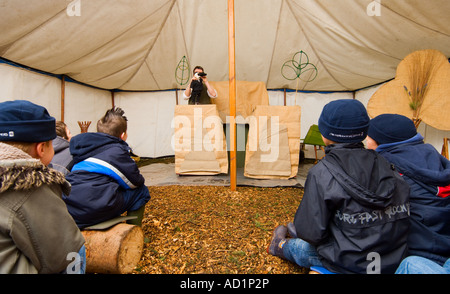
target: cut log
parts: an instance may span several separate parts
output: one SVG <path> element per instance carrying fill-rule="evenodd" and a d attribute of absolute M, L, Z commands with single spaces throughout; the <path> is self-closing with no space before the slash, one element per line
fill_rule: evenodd
<path fill-rule="evenodd" d="M 142 229 L 138 226 L 122 223 L 120 223 L 106 230 L 84 230 L 82 233 L 86 241 L 85 245 L 86 249 L 86 273 L 113 274 L 127 274 L 131 273 L 138 263 L 142 255 L 143 249 L 144 237 Z"/>

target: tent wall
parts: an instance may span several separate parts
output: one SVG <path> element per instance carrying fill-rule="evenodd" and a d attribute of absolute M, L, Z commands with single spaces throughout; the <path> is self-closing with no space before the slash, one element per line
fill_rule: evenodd
<path fill-rule="evenodd" d="M 61 91 L 61 80 L 50 76 L 34 73 L 24 69 L 4 64 L 0 64 L 0 101 L 2 102 L 8 100 L 28 100 L 34 103 L 45 106 L 49 112 L 58 120 L 60 119 L 60 115 L 61 105 L 60 101 Z"/>
<path fill-rule="evenodd" d="M 176 102 L 175 91 L 164 91 L 162 92 L 120 92 L 115 94 L 115 104 L 123 109 L 128 119 L 128 137 L 127 142 L 136 154 L 145 157 L 159 157 L 163 156 L 174 155 L 174 151 L 171 146 L 171 142 L 173 131 L 171 124 L 174 114 Z"/>
<path fill-rule="evenodd" d="M 175 91 L 160 91 L 156 92 L 116 92 L 114 96 L 114 105 L 122 107 L 129 121 L 128 128 L 129 136 L 127 142 L 137 154 L 143 157 L 157 157 L 175 155 L 171 143 L 173 131 L 171 125 L 177 100 Z M 58 120 L 61 120 L 61 80 L 55 77 L 38 73 L 6 64 L 0 64 L 0 102 L 10 100 L 25 99 L 41 105 L 47 108 L 50 114 Z M 77 121 L 92 121 L 89 131 L 95 131 L 97 121 L 113 103 L 111 92 L 94 88 L 71 82 L 65 82 L 64 114 L 65 120 L 74 136 L 79 134 L 80 130 Z M 378 88 L 378 86 L 354 92 L 317 93 L 287 92 L 285 100 L 284 91 L 268 91 L 270 105 L 300 105 L 302 110 L 301 121 L 301 139 L 305 136 L 310 126 L 317 123 L 319 116 L 324 105 L 333 100 L 342 99 L 350 99 L 354 97 L 366 105 L 372 95 Z M 421 123 L 419 130 L 427 142 L 433 145 L 440 153 L 442 146 L 442 137 L 450 137 L 450 132 L 440 131 Z M 178 90 L 178 104 L 183 105 L 188 103 L 182 96 L 182 90 Z M 312 147 L 307 147 L 306 157 L 313 158 L 314 154 Z"/>
<path fill-rule="evenodd" d="M 106 110 L 112 107 L 111 93 L 108 91 L 100 90 L 75 83 L 65 82 L 65 101 L 64 110 L 65 108 L 64 120 L 73 135 L 80 133 L 80 128 L 77 121 L 91 121 L 88 131 L 92 132 L 96 131 L 96 124 L 99 118 L 105 114 Z M 54 98 L 56 99 L 60 98 L 60 94 Z M 57 117 L 57 114 L 52 112 L 51 114 Z"/>

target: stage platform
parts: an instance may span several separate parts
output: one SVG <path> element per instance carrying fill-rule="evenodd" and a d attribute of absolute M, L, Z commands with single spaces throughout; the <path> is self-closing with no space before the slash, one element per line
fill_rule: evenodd
<path fill-rule="evenodd" d="M 174 163 L 156 163 L 140 167 L 140 171 L 145 178 L 146 186 L 164 186 L 175 185 L 194 186 L 198 185 L 207 186 L 230 186 L 230 178 L 229 174 L 222 174 L 209 176 L 189 175 L 184 175 L 180 176 L 175 173 L 175 167 Z M 304 163 L 299 166 L 298 172 L 296 177 L 289 179 L 253 179 L 244 176 L 244 168 L 237 168 L 237 177 L 236 175 L 237 186 L 273 187 L 304 187 L 308 170 L 314 165 L 310 163 Z"/>

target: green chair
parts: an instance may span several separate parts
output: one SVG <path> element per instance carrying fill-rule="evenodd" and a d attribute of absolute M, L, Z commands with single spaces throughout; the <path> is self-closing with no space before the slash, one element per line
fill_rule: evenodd
<path fill-rule="evenodd" d="M 325 144 L 323 141 L 321 134 L 317 125 L 313 124 L 309 129 L 304 139 L 303 140 L 303 144 L 308 145 L 313 145 L 314 147 L 316 162 L 319 160 L 317 153 L 318 149 L 320 149 L 324 151 L 325 152 L 324 148 Z"/>

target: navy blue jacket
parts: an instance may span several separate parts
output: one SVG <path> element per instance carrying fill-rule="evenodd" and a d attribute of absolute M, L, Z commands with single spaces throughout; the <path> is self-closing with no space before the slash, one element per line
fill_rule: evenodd
<path fill-rule="evenodd" d="M 63 200 L 66 202 L 69 212 L 73 217 L 79 227 L 81 228 L 107 220 L 120 215 L 126 210 L 127 204 L 123 196 L 123 191 L 130 189 L 134 189 L 144 184 L 145 181 L 138 168 L 135 162 L 130 156 L 130 149 L 127 143 L 119 138 L 102 133 L 82 133 L 72 138 L 70 142 L 70 150 L 74 160 L 74 165 L 71 172 L 66 177 L 73 187 L 69 196 L 63 194 Z"/>
<path fill-rule="evenodd" d="M 411 230 L 408 241 L 409 251 L 409 255 L 418 255 L 432 260 L 442 265 L 450 256 L 450 199 L 449 195 L 450 181 L 450 161 L 438 153 L 436 149 L 430 144 L 424 144 L 422 135 L 418 135 L 406 141 L 390 144 L 382 144 L 376 150 L 390 162 L 394 164 L 411 188 L 410 196 L 411 210 Z"/>
<path fill-rule="evenodd" d="M 401 261 L 407 255 L 407 238 L 410 225 L 409 218 L 409 188 L 407 184 L 385 159 L 373 150 L 366 150 L 361 142 L 357 144 L 336 144 L 325 147 L 326 156 L 309 171 L 305 185 L 304 195 L 294 219 L 294 223 L 298 237 L 315 246 L 318 254 L 324 266 L 329 270 L 340 273 L 365 273 L 369 272 L 394 273 Z"/>

